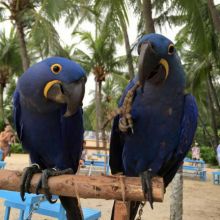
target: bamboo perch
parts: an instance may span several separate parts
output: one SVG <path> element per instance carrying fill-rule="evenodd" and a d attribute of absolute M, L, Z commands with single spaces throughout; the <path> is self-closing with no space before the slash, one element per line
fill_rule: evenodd
<path fill-rule="evenodd" d="M 50 189 L 51 193 L 56 195 L 69 196 L 77 196 L 81 198 L 113 199 L 115 200 L 134 201 L 143 201 L 144 199 L 140 178 L 136 177 L 114 176 L 93 176 L 71 175 L 63 175 L 61 176 L 51 177 L 48 182 Z M 6 170 L 0 170 L 0 189 L 15 191 L 19 191 L 20 184 L 22 172 L 18 171 Z M 153 197 L 155 202 L 162 202 L 164 195 L 164 190 L 163 181 L 161 177 L 156 177 L 152 179 L 153 193 Z M 38 182 L 40 178 L 40 174 L 35 174 L 32 179 L 30 191 L 34 193 Z M 43 193 L 43 191 L 40 192 Z"/>

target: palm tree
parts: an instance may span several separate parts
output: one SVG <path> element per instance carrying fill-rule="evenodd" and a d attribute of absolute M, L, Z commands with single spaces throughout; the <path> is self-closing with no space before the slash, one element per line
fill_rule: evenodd
<path fill-rule="evenodd" d="M 185 23 L 184 27 L 180 33 L 180 37 L 179 37 L 182 47 L 185 41 L 187 45 L 192 50 L 187 53 L 183 53 L 183 56 L 188 64 L 188 66 L 193 68 L 188 68 L 187 71 L 191 77 L 193 83 L 192 85 L 193 91 L 199 100 L 201 95 L 199 92 L 195 93 L 195 83 L 199 91 L 203 85 L 206 89 L 206 96 L 209 101 L 207 106 L 209 110 L 210 118 L 211 118 L 210 122 L 213 132 L 213 147 L 217 147 L 219 140 L 218 133 L 218 129 L 219 125 L 216 124 L 217 114 L 215 113 L 220 113 L 219 97 L 217 96 L 215 80 L 219 73 L 220 72 L 215 69 L 220 67 L 219 62 L 220 55 L 219 52 L 219 38 L 216 33 L 214 24 L 213 17 L 210 13 L 209 3 L 199 0 L 194 1 L 190 5 L 188 1 L 181 0 L 183 1 L 175 1 L 176 5 L 178 3 L 180 4 L 176 6 L 179 10 L 178 11 L 186 14 L 185 19 L 186 23 Z M 194 54 L 194 56 L 189 57 L 189 54 Z M 200 75 L 203 77 L 198 77 Z M 197 86 L 200 84 L 201 86 Z"/>
<path fill-rule="evenodd" d="M 5 119 L 4 114 L 4 109 L 3 107 L 4 103 L 3 94 L 6 86 L 9 80 L 14 74 L 18 74 L 22 72 L 22 67 L 21 60 L 19 54 L 19 48 L 17 38 L 17 36 L 14 30 L 12 29 L 9 35 L 9 37 L 7 37 L 4 31 L 0 33 L 0 118 L 4 120 Z"/>
<path fill-rule="evenodd" d="M 127 60 L 126 61 L 128 66 L 128 70 L 130 79 L 134 78 L 134 68 L 133 63 L 132 50 L 130 44 L 127 27 L 128 25 L 128 17 L 127 10 L 128 12 L 128 7 L 125 0 L 120 0 L 104 1 L 96 0 L 95 10 L 100 11 L 102 12 L 100 16 L 106 16 L 107 13 L 107 18 L 105 23 L 110 27 L 114 27 L 115 31 L 114 32 L 120 39 L 123 35 L 123 38 L 125 46 Z"/>
<path fill-rule="evenodd" d="M 76 10 L 80 8 L 80 5 L 76 3 L 78 2 L 73 0 L 67 1 L 57 1 L 55 5 L 53 1 L 47 0 L 40 0 L 36 1 L 32 0 L 9 0 L 5 1 L 0 1 L 1 10 L 0 11 L 0 21 L 10 20 L 16 28 L 18 36 L 20 52 L 22 59 L 23 68 L 24 72 L 29 66 L 30 64 L 30 58 L 28 52 L 27 45 L 26 41 L 30 42 L 31 38 L 31 45 L 36 47 L 35 48 L 42 58 L 49 55 L 57 55 L 68 56 L 62 48 L 59 42 L 59 37 L 53 25 L 54 22 L 59 20 L 63 14 L 70 14 L 74 9 Z M 73 16 L 71 16 L 71 17 L 73 21 Z M 8 16 L 6 15 L 11 14 Z"/>
<path fill-rule="evenodd" d="M 102 118 L 105 119 L 117 106 L 117 104 L 121 95 L 121 93 L 125 86 L 128 82 L 128 80 L 123 77 L 123 76 L 115 74 L 111 74 L 106 78 L 105 82 L 102 87 L 101 104 L 102 114 Z M 89 107 L 88 105 L 85 112 L 90 115 L 88 116 L 86 122 L 90 121 L 94 126 L 94 120 L 97 116 L 94 110 L 95 110 L 96 100 L 93 100 L 90 105 Z M 107 145 L 107 141 L 109 138 L 104 131 L 107 130 L 109 134 L 111 127 L 109 124 L 105 129 L 106 130 L 102 129 L 102 136 L 103 146 L 106 150 Z M 107 157 L 106 157 L 105 158 L 105 166 L 107 161 L 106 162 Z M 107 149 L 105 152 L 106 155 L 107 156 Z"/>
<path fill-rule="evenodd" d="M 212 19 L 214 26 L 216 31 L 220 34 L 220 15 L 214 4 L 214 1 L 212 0 L 208 0 L 208 6 Z"/>
<path fill-rule="evenodd" d="M 79 49 L 75 50 L 75 52 L 73 56 L 74 60 L 78 61 L 85 68 L 88 73 L 93 73 L 95 77 L 95 81 L 96 113 L 96 132 L 97 146 L 99 146 L 99 141 L 98 132 L 101 131 L 101 125 L 103 121 L 103 113 L 101 105 L 102 97 L 102 85 L 105 80 L 106 76 L 113 73 L 121 74 L 121 71 L 117 70 L 123 65 L 120 64 L 120 60 L 116 59 L 114 56 L 116 52 L 115 42 L 115 38 L 112 31 L 110 31 L 108 26 L 105 25 L 104 21 L 103 24 L 97 25 L 100 29 L 96 28 L 96 35 L 94 38 L 91 32 L 77 32 L 81 39 L 86 45 L 89 52 L 85 52 Z M 105 140 L 105 132 L 106 131 L 102 130 L 102 139 Z"/>
<path fill-rule="evenodd" d="M 34 7 L 34 5 L 32 1 L 30 0 L 13 0 L 9 1 L 0 1 L 0 4 L 4 10 L 0 11 L 2 12 L 1 14 L 2 20 L 5 20 L 10 19 L 14 25 L 15 25 L 17 30 L 19 43 L 20 47 L 20 54 L 22 58 L 22 63 L 24 72 L 29 66 L 30 62 L 30 61 L 28 56 L 26 43 L 25 40 L 25 30 L 24 30 L 26 25 L 25 16 L 24 16 L 27 11 L 33 9 Z M 4 11 L 8 11 L 10 12 L 10 16 L 8 17 L 2 16 L 5 14 Z"/>
<path fill-rule="evenodd" d="M 119 103 L 119 100 L 121 96 L 121 94 L 125 87 L 128 83 L 128 79 L 125 78 L 124 75 L 112 74 L 107 77 L 102 87 L 102 98 L 101 103 L 103 111 L 103 118 L 107 118 L 108 115 L 117 107 L 117 103 Z M 89 105 L 85 109 L 85 111 L 87 115 L 87 120 L 91 123 L 93 131 L 94 129 L 95 131 L 95 120 L 96 116 L 95 105 L 95 90 L 90 92 L 94 94 L 94 98 Z M 111 130 L 111 126 L 110 123 L 107 127 L 106 125 L 106 130 L 109 132 Z"/>
<path fill-rule="evenodd" d="M 144 34 L 155 33 L 155 23 L 152 15 L 152 11 L 153 7 L 152 0 L 142 0 L 144 1 L 138 0 L 129 0 L 128 2 L 132 7 L 135 14 L 139 17 L 138 26 L 138 32 L 140 35 Z"/>

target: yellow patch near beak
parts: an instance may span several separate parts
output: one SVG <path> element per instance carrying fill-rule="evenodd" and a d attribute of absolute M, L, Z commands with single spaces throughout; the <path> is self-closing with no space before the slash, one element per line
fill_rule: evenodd
<path fill-rule="evenodd" d="M 58 83 L 61 84 L 61 81 L 57 80 L 53 80 L 53 81 L 48 82 L 44 88 L 44 97 L 47 98 L 47 95 L 49 90 L 53 85 Z"/>
<path fill-rule="evenodd" d="M 167 79 L 169 71 L 169 66 L 168 62 L 164 59 L 161 59 L 159 63 L 162 64 L 165 70 L 165 79 Z"/>

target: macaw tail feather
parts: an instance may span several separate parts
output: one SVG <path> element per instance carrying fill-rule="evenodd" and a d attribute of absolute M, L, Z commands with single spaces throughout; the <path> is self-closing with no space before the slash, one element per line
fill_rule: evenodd
<path fill-rule="evenodd" d="M 81 207 L 79 202 L 77 198 L 73 197 L 60 196 L 59 198 L 60 198 L 61 203 L 66 211 L 66 214 L 67 220 L 83 220 L 83 215 Z"/>
<path fill-rule="evenodd" d="M 141 202 L 137 201 L 131 201 L 130 204 L 130 219 L 128 220 L 134 220 L 136 216 Z"/>
<path fill-rule="evenodd" d="M 131 201 L 130 204 L 130 216 L 129 220 L 135 220 L 136 215 L 141 202 L 137 201 Z M 111 220 L 116 220 L 114 219 L 115 205 L 115 201 L 113 207 L 112 211 Z"/>

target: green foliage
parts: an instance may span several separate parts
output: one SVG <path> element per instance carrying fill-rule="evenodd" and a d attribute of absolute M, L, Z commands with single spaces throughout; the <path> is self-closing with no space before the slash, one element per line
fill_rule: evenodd
<path fill-rule="evenodd" d="M 21 143 L 14 143 L 13 145 L 12 143 L 11 149 L 11 153 L 25 153 L 25 152 L 22 147 Z"/>
<path fill-rule="evenodd" d="M 0 132 L 4 130 L 4 128 L 5 124 L 3 119 L 0 119 Z"/>
<path fill-rule="evenodd" d="M 90 115 L 87 107 L 85 111 L 84 109 L 83 120 L 84 126 L 84 130 L 95 130 L 93 126 L 90 118 Z"/>
<path fill-rule="evenodd" d="M 202 145 L 207 146 L 211 146 L 211 141 L 210 143 L 211 139 L 210 136 L 209 136 L 211 132 L 211 130 L 210 126 L 206 126 L 205 129 L 199 122 L 199 124 L 196 131 L 195 137 L 196 143 L 197 141 L 200 145 L 204 146 Z"/>
<path fill-rule="evenodd" d="M 22 63 L 21 58 L 19 52 L 19 47 L 17 35 L 15 29 L 11 29 L 10 32 L 9 36 L 7 36 L 4 30 L 0 31 L 0 69 L 1 79 L 4 78 L 5 83 L 11 75 L 14 74 L 16 75 L 22 71 Z M 3 68 L 7 69 L 9 71 L 4 71 L 3 73 Z M 4 73 L 4 77 L 3 75 Z"/>
<path fill-rule="evenodd" d="M 200 149 L 201 154 L 201 158 L 207 163 L 209 164 L 216 165 L 218 164 L 216 157 L 216 153 L 213 148 L 205 146 L 202 146 Z"/>
<path fill-rule="evenodd" d="M 187 154 L 187 156 L 185 157 L 192 158 L 192 151 L 190 150 Z"/>
<path fill-rule="evenodd" d="M 51 22 L 42 16 L 36 13 L 35 14 L 35 20 L 34 24 L 31 29 L 30 34 L 30 46 L 34 47 L 35 48 L 39 51 L 40 51 L 41 58 L 44 58 L 50 55 L 55 56 L 61 56 L 69 58 L 67 53 L 64 50 L 60 44 L 59 37 L 59 36 L 56 30 Z"/>
<path fill-rule="evenodd" d="M 108 114 L 115 110 L 118 104 L 120 98 L 124 89 L 128 82 L 128 80 L 122 75 L 112 74 L 114 75 L 108 76 L 103 85 L 102 90 L 102 97 L 101 104 L 103 111 L 103 119 L 102 124 L 106 119 Z M 94 98 L 88 107 L 87 105 L 84 109 L 84 122 L 85 130 L 96 130 L 96 111 L 95 100 Z M 106 128 L 107 132 L 111 130 L 111 124 L 110 122 Z M 94 92 L 95 91 L 91 92 L 94 93 Z"/>

